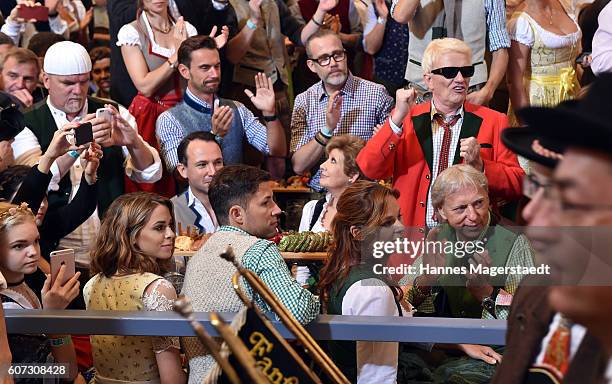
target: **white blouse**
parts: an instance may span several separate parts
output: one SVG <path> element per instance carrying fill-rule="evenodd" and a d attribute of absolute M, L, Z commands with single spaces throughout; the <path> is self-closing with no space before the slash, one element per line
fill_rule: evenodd
<path fill-rule="evenodd" d="M 546 47 L 554 49 L 575 45 L 581 37 L 581 32 L 575 19 L 570 15 L 570 17 L 577 27 L 577 31 L 566 35 L 559 35 L 545 29 L 541 26 L 530 16 L 524 12 L 519 12 L 508 22 L 508 32 L 511 39 L 529 47 L 533 47 L 535 40 L 534 32 L 531 25 L 535 25 L 538 35 Z"/>
<path fill-rule="evenodd" d="M 323 208 L 312 229 L 310 229 L 310 225 L 314 212 L 318 200 L 312 200 L 305 204 L 303 208 L 302 214 L 298 231 L 300 232 L 307 231 L 311 231 L 315 233 L 325 232 L 326 230 L 322 223 L 322 219 L 326 210 L 328 204 L 331 198 L 331 194 L 327 193 L 325 197 L 326 201 L 323 206 Z"/>
<path fill-rule="evenodd" d="M 357 383 L 395 384 L 397 380 L 398 354 L 398 342 L 384 342 L 356 341 L 357 365 Z M 379 316 L 399 316 L 398 308 L 391 290 L 385 283 L 378 279 L 372 278 L 359 281 L 350 286 L 345 295 L 342 302 L 342 315 Z"/>
<path fill-rule="evenodd" d="M 136 28 L 130 24 L 126 24 L 119 30 L 118 37 L 117 46 L 129 45 L 133 46 L 137 46 L 142 49 L 138 32 Z M 152 52 L 165 57 L 170 57 L 175 51 L 175 49 L 163 47 L 157 44 L 154 38 L 154 34 L 145 12 L 143 14 L 143 18 L 149 39 L 152 44 Z M 189 23 L 185 22 L 187 34 L 188 38 L 197 35 L 198 33 L 195 27 Z"/>

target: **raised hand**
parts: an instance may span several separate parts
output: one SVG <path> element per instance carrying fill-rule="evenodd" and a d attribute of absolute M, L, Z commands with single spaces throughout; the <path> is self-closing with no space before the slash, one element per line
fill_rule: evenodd
<path fill-rule="evenodd" d="M 341 109 L 343 101 L 343 97 L 340 93 L 340 91 L 336 91 L 329 97 L 326 112 L 326 119 L 327 129 L 333 132 L 336 128 L 339 122 L 341 115 Z"/>
<path fill-rule="evenodd" d="M 71 122 L 65 125 L 59 129 L 55 131 L 52 139 L 43 156 L 50 160 L 52 162 L 59 157 L 71 150 L 81 150 L 85 148 L 85 146 L 78 147 L 73 145 L 69 142 L 68 137 L 75 135 L 73 130 L 78 126 L 78 123 Z"/>
<path fill-rule="evenodd" d="M 401 88 L 396 91 L 396 101 L 395 108 L 390 116 L 392 120 L 396 125 L 401 126 L 402 122 L 405 117 L 409 112 L 412 105 L 415 101 L 416 97 L 416 92 L 413 88 L 407 89 Z"/>
<path fill-rule="evenodd" d="M 45 7 L 47 7 L 48 8 L 50 13 L 52 13 L 57 10 L 57 5 L 58 7 L 59 0 L 45 0 L 44 3 Z"/>
<path fill-rule="evenodd" d="M 106 104 L 104 108 L 110 108 L 113 113 L 112 131 L 110 138 L 107 142 L 100 143 L 103 147 L 115 145 L 118 146 L 131 146 L 135 144 L 138 139 L 138 131 L 133 127 L 122 117 L 117 109 L 112 104 Z"/>
<path fill-rule="evenodd" d="M 483 171 L 484 166 L 480 154 L 480 146 L 475 137 L 468 137 L 460 140 L 460 155 L 463 159 L 465 164 L 467 164 L 471 166 L 479 171 Z"/>
<path fill-rule="evenodd" d="M 386 3 L 385 0 L 374 0 L 374 5 L 378 16 L 382 17 L 386 19 L 388 15 L 388 8 Z"/>
<path fill-rule="evenodd" d="M 253 94 L 249 89 L 245 89 L 244 91 L 256 108 L 262 112 L 266 116 L 270 116 L 275 114 L 275 105 L 276 101 L 272 80 L 263 73 L 258 73 L 255 77 L 256 94 Z"/>
<path fill-rule="evenodd" d="M 186 24 L 184 19 L 181 15 L 181 17 L 179 17 L 174 26 L 173 31 L 174 46 L 177 51 L 183 41 L 187 39 L 187 35 Z"/>
<path fill-rule="evenodd" d="M 318 10 L 325 12 L 329 12 L 330 11 L 337 6 L 338 2 L 338 0 L 321 0 L 318 6 Z"/>
<path fill-rule="evenodd" d="M 210 33 L 209 32 L 209 37 L 214 38 L 215 41 L 218 49 L 221 49 L 227 43 L 229 35 L 229 30 L 227 26 L 223 26 L 220 34 L 216 36 L 215 36 L 217 32 L 217 28 L 218 27 L 214 26 L 213 27 Z"/>
<path fill-rule="evenodd" d="M 260 8 L 263 2 L 263 0 L 249 0 L 250 15 L 253 22 L 254 21 L 255 22 L 260 20 L 261 18 L 261 8 Z"/>
<path fill-rule="evenodd" d="M 103 157 L 103 153 L 102 148 L 98 143 L 92 142 L 89 148 L 82 154 L 81 158 L 85 161 L 84 170 L 84 176 L 88 184 L 92 185 L 96 182 L 97 178 L 97 170 L 99 166 L 101 158 Z"/>

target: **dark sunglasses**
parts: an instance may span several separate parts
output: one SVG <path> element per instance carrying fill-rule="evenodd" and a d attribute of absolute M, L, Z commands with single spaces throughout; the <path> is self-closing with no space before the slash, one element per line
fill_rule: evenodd
<path fill-rule="evenodd" d="M 431 73 L 435 74 L 440 75 L 448 79 L 454 79 L 460 71 L 464 78 L 469 78 L 473 76 L 475 70 L 473 65 L 469 66 L 459 67 L 444 67 L 432 70 L 431 69 Z"/>

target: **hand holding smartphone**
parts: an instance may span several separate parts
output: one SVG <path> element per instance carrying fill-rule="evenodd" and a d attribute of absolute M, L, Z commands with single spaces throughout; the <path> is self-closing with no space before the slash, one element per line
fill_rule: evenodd
<path fill-rule="evenodd" d="M 53 286 L 58 276 L 61 266 L 65 266 L 64 273 L 60 282 L 60 285 L 63 285 L 74 276 L 76 272 L 75 263 L 75 254 L 74 249 L 66 249 L 55 251 L 50 253 L 51 277 L 51 286 Z"/>
<path fill-rule="evenodd" d="M 79 125 L 78 127 L 74 128 L 75 135 L 75 145 L 79 146 L 93 142 L 93 128 L 91 122 L 87 122 Z"/>
<path fill-rule="evenodd" d="M 42 5 L 27 6 L 23 4 L 21 4 L 18 9 L 17 17 L 25 20 L 26 21 L 34 20 L 39 21 L 48 21 L 48 8 Z"/>
<path fill-rule="evenodd" d="M 100 108 L 96 110 L 96 118 L 102 118 L 109 122 L 112 122 L 113 118 L 113 113 L 111 109 L 109 108 Z"/>

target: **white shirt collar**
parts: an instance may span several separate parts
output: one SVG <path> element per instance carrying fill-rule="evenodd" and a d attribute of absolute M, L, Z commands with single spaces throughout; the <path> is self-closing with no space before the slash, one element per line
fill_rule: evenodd
<path fill-rule="evenodd" d="M 53 106 L 50 101 L 50 97 L 47 98 L 46 102 L 56 123 L 58 129 L 64 125 L 69 122 L 69 121 L 65 112 Z M 77 117 L 84 118 L 86 117 L 88 108 L 88 101 L 86 98 L 83 108 Z"/>

